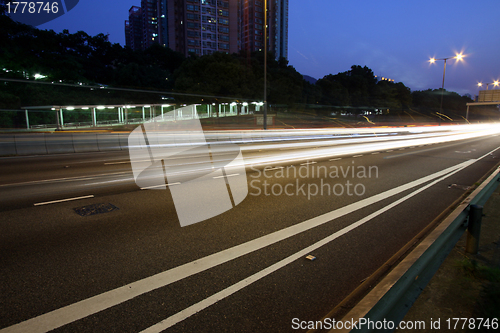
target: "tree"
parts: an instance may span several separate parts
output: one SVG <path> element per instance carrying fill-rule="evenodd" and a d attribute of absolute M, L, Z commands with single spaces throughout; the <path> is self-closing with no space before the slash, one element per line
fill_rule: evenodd
<path fill-rule="evenodd" d="M 181 66 L 175 73 L 175 88 L 180 91 L 190 93 L 249 98 L 253 98 L 255 93 L 250 88 L 255 79 L 252 72 L 246 67 L 239 62 L 237 58 L 227 54 L 218 52 L 213 54 L 200 57 L 190 57 L 183 62 Z"/>

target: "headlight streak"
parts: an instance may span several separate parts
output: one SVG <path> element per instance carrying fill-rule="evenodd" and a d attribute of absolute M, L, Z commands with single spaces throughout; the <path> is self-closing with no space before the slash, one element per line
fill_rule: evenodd
<path fill-rule="evenodd" d="M 500 134 L 500 126 L 493 124 L 487 125 L 471 125 L 428 127 L 414 127 L 410 129 L 398 129 L 399 135 L 394 135 L 395 128 L 387 128 L 377 129 L 377 136 L 371 136 L 362 138 L 340 139 L 319 140 L 313 141 L 309 138 L 309 142 L 281 143 L 273 142 L 265 144 L 260 143 L 249 145 L 241 144 L 241 149 L 244 153 L 244 163 L 246 168 L 260 168 L 268 166 L 272 166 L 297 164 L 315 160 L 329 159 L 344 156 L 351 156 L 417 146 L 436 144 Z M 110 185 L 121 182 L 132 182 L 131 171 L 54 179 L 41 180 L 15 184 L 8 184 L 0 185 L 4 187 L 8 186 L 31 185 L 53 183 L 91 181 L 84 186 Z M 194 155 L 182 156 L 179 166 L 183 168 L 175 171 L 177 175 L 187 177 L 193 173 L 205 172 L 207 168 L 201 168 Z M 339 132 L 346 132 L 353 129 L 341 129 L 333 131 L 328 129 L 328 133 Z M 362 130 L 374 135 L 375 129 L 360 129 Z M 294 147 L 294 150 L 278 150 L 285 147 Z M 296 134 L 296 132 L 282 131 L 286 135 Z M 218 159 L 215 163 L 221 163 L 224 159 Z M 309 132 L 327 132 L 322 130 Z M 356 129 L 357 134 L 362 132 Z M 395 151 L 393 155 L 399 155 Z M 229 167 L 227 173 L 231 172 Z M 263 150 L 259 154 L 258 150 Z M 120 177 L 114 179 L 110 177 Z"/>

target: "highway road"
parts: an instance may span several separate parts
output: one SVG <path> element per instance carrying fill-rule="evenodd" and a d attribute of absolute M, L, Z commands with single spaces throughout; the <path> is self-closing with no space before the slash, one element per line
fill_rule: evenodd
<path fill-rule="evenodd" d="M 241 144 L 246 170 L 248 196 L 238 205 L 219 216 L 181 228 L 170 190 L 142 190 L 135 184 L 127 151 L 0 158 L 0 269 L 0 332 L 170 332 L 293 332 L 292 320 L 319 320 L 403 246 L 500 161 L 500 131 L 494 126 L 481 128 L 464 126 L 453 128 L 392 129 L 368 135 L 316 140 L 284 141 Z M 88 216 L 79 216 L 74 209 L 93 204 L 103 204 L 114 209 Z M 185 170 L 195 170 L 193 164 Z"/>

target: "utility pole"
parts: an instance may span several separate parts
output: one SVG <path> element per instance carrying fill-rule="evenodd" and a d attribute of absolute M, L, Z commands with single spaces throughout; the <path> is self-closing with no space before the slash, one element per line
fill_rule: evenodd
<path fill-rule="evenodd" d="M 263 129 L 267 131 L 267 0 L 264 0 L 264 96 L 263 100 L 264 106 Z"/>

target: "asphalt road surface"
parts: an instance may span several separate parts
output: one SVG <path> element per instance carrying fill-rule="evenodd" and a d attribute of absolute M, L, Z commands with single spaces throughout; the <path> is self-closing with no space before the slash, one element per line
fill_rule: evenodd
<path fill-rule="evenodd" d="M 171 190 L 142 190 L 135 184 L 127 152 L 117 152 L 0 158 L 0 332 L 169 332 L 293 332 L 292 320 L 319 320 L 445 209 L 498 163 L 500 156 L 500 138 L 494 128 L 486 130 L 467 130 L 407 133 L 373 137 L 241 145 L 246 166 L 248 195 L 239 205 L 211 219 L 184 227 L 180 227 Z M 99 203 L 94 215 L 77 215 L 78 208 Z"/>

